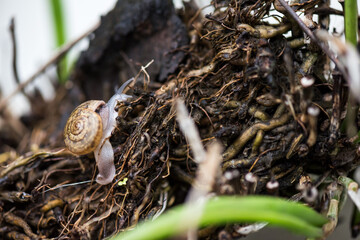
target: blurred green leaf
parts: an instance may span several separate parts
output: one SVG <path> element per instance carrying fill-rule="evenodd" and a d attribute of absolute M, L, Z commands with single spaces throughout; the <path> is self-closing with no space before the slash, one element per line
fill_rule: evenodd
<path fill-rule="evenodd" d="M 64 12 L 63 7 L 62 0 L 51 0 L 50 3 L 51 12 L 53 20 L 54 32 L 56 44 L 56 47 L 61 47 L 66 41 L 66 30 L 64 18 Z M 58 64 L 58 75 L 60 83 L 65 83 L 67 79 L 67 59 L 66 54 L 60 61 Z"/>
<path fill-rule="evenodd" d="M 310 208 L 298 203 L 287 201 L 279 198 L 263 196 L 233 197 L 228 196 L 223 196 L 208 200 L 205 204 L 203 214 L 199 221 L 199 227 L 210 225 L 223 225 L 229 223 L 244 223 L 267 222 L 272 226 L 282 227 L 295 233 L 310 237 L 317 237 L 322 235 L 322 226 L 328 220 Z M 181 233 L 186 232 L 189 227 L 187 223 L 187 219 L 192 217 L 186 215 L 190 212 L 187 205 L 182 205 L 173 208 L 155 220 L 141 223 L 133 230 L 129 230 L 118 235 L 112 238 L 113 240 L 134 239 L 161 239 Z"/>

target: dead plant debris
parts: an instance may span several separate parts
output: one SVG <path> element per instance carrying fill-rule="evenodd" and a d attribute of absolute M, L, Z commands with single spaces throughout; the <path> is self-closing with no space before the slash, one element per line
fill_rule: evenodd
<path fill-rule="evenodd" d="M 213 195 L 225 195 L 272 194 L 299 201 L 304 200 L 319 211 L 327 211 L 327 186 L 341 175 L 347 175 L 360 164 L 355 138 L 349 138 L 339 130 L 345 115 L 348 90 L 344 77 L 338 69 L 330 66 L 330 57 L 319 46 L 320 39 L 310 39 L 279 1 L 261 1 L 245 0 L 213 1 L 214 13 L 203 16 L 193 3 L 186 3 L 182 11 L 176 12 L 170 1 L 141 0 L 134 5 L 129 1 L 119 1 L 112 11 L 103 18 L 90 43 L 89 49 L 82 54 L 66 88 L 59 86 L 54 101 L 31 101 L 33 113 L 14 122 L 8 110 L 2 110 L 0 170 L 0 237 L 10 239 L 54 238 L 59 239 L 101 239 L 132 227 L 140 221 L 155 218 L 165 210 L 183 202 L 196 181 L 197 161 L 176 120 L 176 100 L 183 99 L 191 118 L 195 123 L 205 149 L 216 141 L 223 146 L 221 167 L 213 185 L 208 188 Z M 136 83 L 129 92 L 133 97 L 117 106 L 118 113 L 117 126 L 110 139 L 115 153 L 116 177 L 111 184 L 104 186 L 95 183 L 97 169 L 93 155 L 76 156 L 64 149 L 62 131 L 70 112 L 81 102 L 90 99 L 108 99 L 114 88 L 135 75 Z M 343 14 L 330 8 L 327 1 L 292 1 L 291 9 L 305 17 L 304 26 L 310 31 L 329 28 L 329 14 Z M 202 239 L 213 239 L 223 236 L 239 237 L 238 226 L 213 227 L 199 233 Z M 140 69 L 153 59 L 153 63 L 137 75 Z M 320 16 L 317 22 L 312 20 L 314 15 Z M 22 129 L 13 124 L 21 124 Z"/>

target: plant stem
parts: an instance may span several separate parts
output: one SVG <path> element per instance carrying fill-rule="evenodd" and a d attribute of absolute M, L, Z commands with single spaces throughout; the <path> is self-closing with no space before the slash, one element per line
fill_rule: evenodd
<path fill-rule="evenodd" d="M 61 47 L 66 41 L 66 36 L 65 25 L 64 16 L 63 5 L 61 0 L 52 0 L 50 1 L 50 5 L 53 21 L 55 33 L 54 31 L 56 46 L 57 47 Z M 67 59 L 65 55 L 58 63 L 58 74 L 59 82 L 61 83 L 65 83 L 67 78 Z"/>
<path fill-rule="evenodd" d="M 355 46 L 357 45 L 357 34 L 358 24 L 357 5 L 357 0 L 346 0 L 344 1 L 345 27 L 345 36 L 346 40 Z"/>
<path fill-rule="evenodd" d="M 343 5 L 344 13 L 345 34 L 345 38 L 347 42 L 351 43 L 355 48 L 357 44 L 358 22 L 357 5 L 357 0 L 345 0 Z M 346 128 L 346 132 L 349 137 L 355 136 L 358 131 L 355 121 L 356 119 L 356 114 L 359 108 L 354 102 L 354 97 L 349 93 L 347 105 L 347 112 L 346 116 L 344 120 L 344 127 Z"/>

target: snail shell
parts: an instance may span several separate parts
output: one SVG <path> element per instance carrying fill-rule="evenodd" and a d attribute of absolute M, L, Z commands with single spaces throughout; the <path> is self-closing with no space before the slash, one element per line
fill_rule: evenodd
<path fill-rule="evenodd" d="M 91 100 L 83 103 L 76 108 L 71 114 L 66 124 L 64 131 L 64 138 L 65 144 L 69 150 L 75 154 L 82 155 L 90 153 L 94 151 L 99 144 L 101 140 L 103 133 L 103 125 L 102 120 L 100 116 L 97 112 L 106 102 L 99 100 Z"/>

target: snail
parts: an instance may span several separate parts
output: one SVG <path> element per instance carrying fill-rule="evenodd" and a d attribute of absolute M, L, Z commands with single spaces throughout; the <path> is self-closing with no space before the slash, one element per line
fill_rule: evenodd
<path fill-rule="evenodd" d="M 115 107 L 118 101 L 125 101 L 132 96 L 130 96 L 122 93 L 125 88 L 133 79 L 133 78 L 123 84 L 110 99 L 107 103 L 101 100 L 90 100 L 83 103 L 73 110 L 66 124 L 64 131 L 64 141 L 68 150 L 77 155 L 85 155 L 94 152 L 94 154 L 99 172 L 96 178 L 97 183 L 104 185 L 111 183 L 115 175 L 114 154 L 112 146 L 109 140 L 113 131 L 116 126 L 116 122 L 117 112 L 115 111 Z"/>

